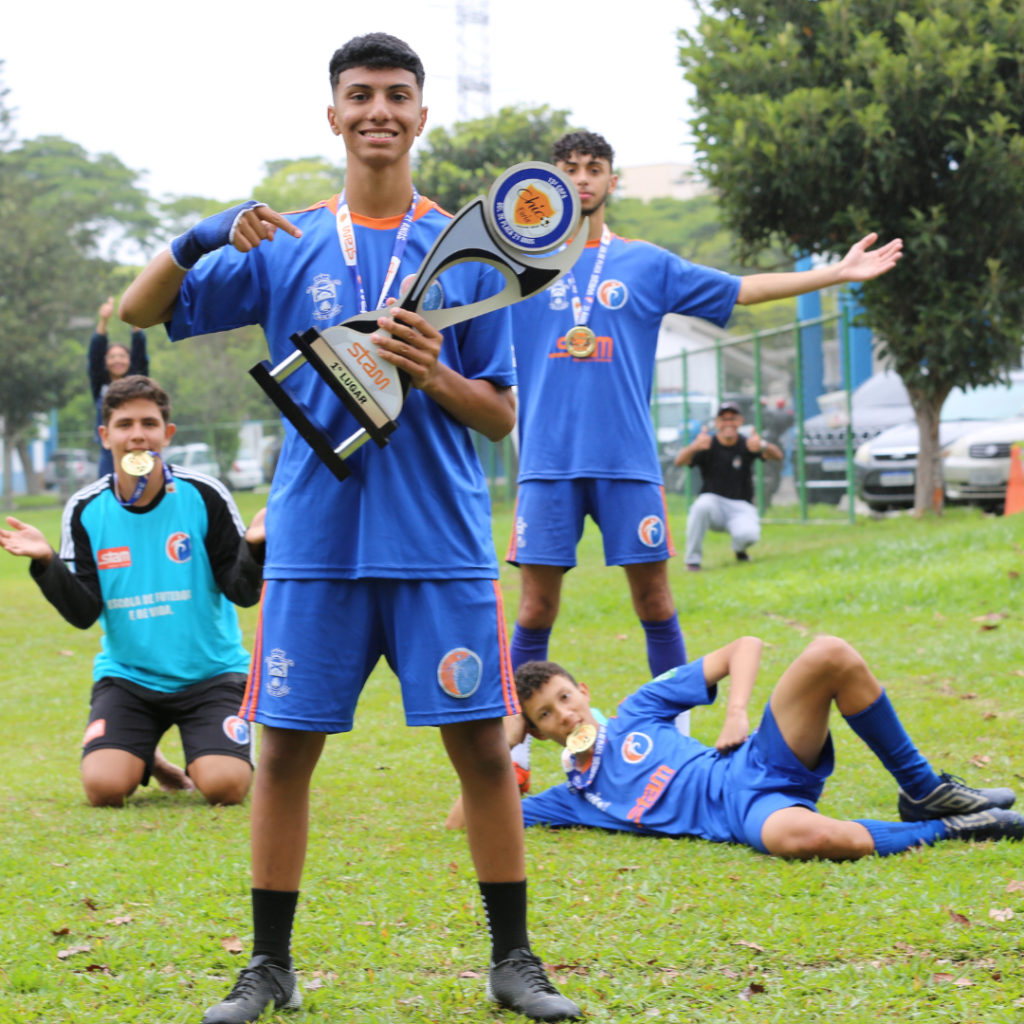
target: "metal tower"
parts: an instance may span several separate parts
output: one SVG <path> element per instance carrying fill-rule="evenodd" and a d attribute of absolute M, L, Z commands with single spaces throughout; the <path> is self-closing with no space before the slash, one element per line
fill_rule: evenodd
<path fill-rule="evenodd" d="M 456 0 L 456 18 L 458 59 L 457 72 L 458 116 L 461 121 L 489 116 L 491 110 L 490 100 L 491 92 L 489 49 L 489 0 Z"/>

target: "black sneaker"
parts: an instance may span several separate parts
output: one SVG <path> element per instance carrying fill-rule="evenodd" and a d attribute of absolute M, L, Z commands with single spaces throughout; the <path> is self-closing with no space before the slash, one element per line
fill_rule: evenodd
<path fill-rule="evenodd" d="M 527 949 L 520 948 L 511 951 L 506 959 L 490 967 L 487 985 L 487 998 L 532 1020 L 549 1022 L 580 1019 L 581 1009 L 573 1002 L 559 993 L 549 980 L 542 961 Z"/>
<path fill-rule="evenodd" d="M 901 788 L 899 792 L 898 809 L 900 819 L 905 822 L 933 820 L 954 815 L 967 815 L 991 809 L 1009 809 L 1015 803 L 1015 792 L 1008 788 L 977 789 L 969 787 L 962 779 L 943 772 L 939 777 L 942 781 L 941 785 L 920 801 L 912 800 Z"/>
<path fill-rule="evenodd" d="M 1014 811 L 999 809 L 990 809 L 970 814 L 941 818 L 947 829 L 947 839 L 964 840 L 1010 839 L 1017 840 L 1024 839 L 1024 816 Z"/>
<path fill-rule="evenodd" d="M 269 961 L 268 956 L 255 956 L 241 971 L 233 988 L 224 1001 L 208 1008 L 202 1020 L 202 1024 L 246 1024 L 257 1021 L 268 1005 L 273 1003 L 275 1009 L 298 1009 L 302 1003 L 302 997 L 294 970 L 281 967 Z"/>
<path fill-rule="evenodd" d="M 749 555 L 744 551 L 735 553 L 736 560 L 740 562 L 750 562 L 751 560 Z"/>

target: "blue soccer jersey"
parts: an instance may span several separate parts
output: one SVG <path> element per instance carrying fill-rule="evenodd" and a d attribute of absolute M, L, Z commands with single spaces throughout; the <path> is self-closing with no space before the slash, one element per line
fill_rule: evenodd
<path fill-rule="evenodd" d="M 598 338 L 594 355 L 577 359 L 567 349 L 564 336 L 573 326 L 572 289 L 564 277 L 546 291 L 511 308 L 519 389 L 520 481 L 591 477 L 662 482 L 649 406 L 658 336 L 663 315 L 672 312 L 701 317 L 724 327 L 739 293 L 740 278 L 690 263 L 652 244 L 612 236 L 588 324 Z M 598 242 L 590 242 L 572 271 L 582 299 L 597 258 Z"/>
<path fill-rule="evenodd" d="M 354 474 L 341 484 L 288 423 L 268 505 L 266 579 L 354 579 L 374 577 L 407 579 L 498 578 L 497 563 L 491 534 L 489 493 L 468 429 L 418 389 L 411 389 L 387 449 L 365 444 L 348 462 Z M 298 240 L 279 230 L 274 240 L 245 255 L 228 246 L 203 258 L 186 276 L 168 330 L 173 340 L 255 324 L 263 325 L 274 365 L 295 351 L 289 335 L 337 325 L 360 311 L 359 298 L 341 252 L 336 226 L 336 197 L 288 218 L 304 232 Z M 501 310 L 445 330 L 440 361 L 464 376 L 510 387 L 514 382 L 509 311 Z M 373 220 L 353 215 L 359 266 L 368 301 L 375 301 L 384 283 L 401 217 Z M 284 384 L 338 443 L 358 429 L 358 423 L 308 365 L 291 375 Z M 501 279 L 495 270 L 470 262 L 444 272 L 428 301 L 449 307 L 471 303 L 500 291 Z M 450 218 L 431 201 L 420 200 L 395 286 L 416 270 Z M 243 381 L 228 381 L 225 386 L 245 386 Z"/>
<path fill-rule="evenodd" d="M 33 562 L 33 573 L 47 595 L 70 621 L 84 628 L 98 617 L 103 630 L 102 648 L 94 660 L 93 680 L 114 676 L 160 692 L 174 692 L 227 673 L 247 673 L 250 659 L 243 645 L 236 609 L 224 592 L 225 585 L 236 599 L 250 605 L 258 598 L 258 586 L 239 584 L 237 566 L 245 529 L 231 496 L 218 480 L 172 466 L 176 489 L 142 508 L 124 508 L 116 502 L 109 475 L 76 493 L 67 504 L 63 519 L 60 557 L 81 585 L 71 597 L 61 582 L 55 558 L 45 571 Z M 96 610 L 83 610 L 88 594 L 96 594 Z"/>

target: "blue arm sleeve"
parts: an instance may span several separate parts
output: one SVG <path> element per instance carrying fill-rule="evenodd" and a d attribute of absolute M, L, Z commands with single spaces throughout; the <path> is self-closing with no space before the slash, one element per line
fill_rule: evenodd
<path fill-rule="evenodd" d="M 170 339 L 176 341 L 190 337 L 224 331 L 263 322 L 265 307 L 261 276 L 262 257 L 258 249 L 244 254 L 231 247 L 220 249 L 202 258 L 185 277 L 174 310 L 172 319 L 166 326 Z"/>
<path fill-rule="evenodd" d="M 619 707 L 634 715 L 644 715 L 664 719 L 673 719 L 678 713 L 696 706 L 713 704 L 717 696 L 717 685 L 709 687 L 705 680 L 702 658 L 668 671 L 645 685 L 621 703 Z"/>
<path fill-rule="evenodd" d="M 568 827 L 587 824 L 583 821 L 578 812 L 583 802 L 579 797 L 570 793 L 567 784 L 561 784 L 553 787 L 539 794 L 526 797 L 522 800 L 524 826 L 545 825 L 560 827 Z"/>
<path fill-rule="evenodd" d="M 666 252 L 663 294 L 669 302 L 667 312 L 700 317 L 725 328 L 737 300 L 741 279 L 714 269 L 691 263 L 672 253 Z"/>
<path fill-rule="evenodd" d="M 130 363 L 129 374 L 149 376 L 149 363 L 145 333 L 141 330 L 132 331 L 131 340 Z"/>
<path fill-rule="evenodd" d="M 512 321 L 510 308 L 506 307 L 457 325 L 455 329 L 458 339 L 463 376 L 472 379 L 485 379 L 500 387 L 514 385 L 516 381 L 512 351 Z M 495 269 L 487 267 L 481 269 L 473 301 L 478 301 L 497 293 L 504 284 L 503 280 Z"/>

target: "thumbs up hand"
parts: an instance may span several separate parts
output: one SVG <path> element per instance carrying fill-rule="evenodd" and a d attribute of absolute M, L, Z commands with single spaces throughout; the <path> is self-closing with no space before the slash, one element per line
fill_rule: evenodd
<path fill-rule="evenodd" d="M 698 450 L 706 450 L 710 448 L 712 440 L 711 436 L 708 432 L 706 425 L 703 425 L 699 434 L 693 443 L 694 448 Z"/>
<path fill-rule="evenodd" d="M 754 453 L 760 453 L 763 447 L 763 442 L 761 438 L 754 429 L 748 437 L 746 442 L 748 450 Z"/>

